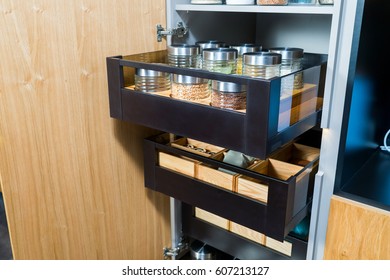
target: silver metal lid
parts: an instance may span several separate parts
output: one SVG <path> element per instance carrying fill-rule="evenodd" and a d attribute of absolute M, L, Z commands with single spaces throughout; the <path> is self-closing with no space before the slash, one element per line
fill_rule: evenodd
<path fill-rule="evenodd" d="M 163 77 L 169 75 L 169 73 L 159 71 L 151 70 L 147 69 L 137 68 L 135 74 L 139 76 L 146 77 Z"/>
<path fill-rule="evenodd" d="M 227 47 L 227 44 L 225 42 L 214 40 L 210 40 L 208 41 L 199 41 L 195 43 L 195 44 L 200 46 L 201 52 L 203 49 L 210 48 L 216 48 Z"/>
<path fill-rule="evenodd" d="M 190 55 L 195 55 L 200 54 L 200 46 L 196 45 L 180 44 L 173 44 L 169 46 L 168 47 L 168 54 L 175 55 L 185 55 L 183 56 Z"/>
<path fill-rule="evenodd" d="M 230 48 L 206 48 L 208 49 L 203 49 L 203 60 L 225 61 L 233 60 L 237 59 L 238 52 L 236 49 Z"/>
<path fill-rule="evenodd" d="M 177 83 L 186 84 L 203 84 L 208 83 L 208 79 L 204 79 L 202 78 L 190 76 L 177 74 L 174 74 L 173 77 L 173 82 Z"/>
<path fill-rule="evenodd" d="M 212 89 L 215 90 L 223 92 L 234 93 L 240 93 L 244 91 L 246 91 L 246 85 L 239 84 L 235 83 L 218 81 L 219 80 L 213 80 L 212 83 Z"/>
<path fill-rule="evenodd" d="M 282 58 L 281 54 L 269 52 L 262 51 L 260 52 L 255 52 L 247 53 L 243 54 L 243 64 L 250 65 L 274 65 L 281 64 L 281 60 Z"/>
<path fill-rule="evenodd" d="M 238 55 L 243 55 L 244 53 L 253 52 L 257 52 L 262 51 L 262 46 L 253 44 L 241 44 L 243 45 L 231 46 L 231 48 L 237 49 L 238 53 Z"/>
<path fill-rule="evenodd" d="M 304 50 L 300 48 L 281 47 L 276 47 L 278 48 L 270 48 L 269 51 L 275 53 L 281 54 L 282 55 L 282 59 L 296 59 L 303 58 L 304 54 Z"/>

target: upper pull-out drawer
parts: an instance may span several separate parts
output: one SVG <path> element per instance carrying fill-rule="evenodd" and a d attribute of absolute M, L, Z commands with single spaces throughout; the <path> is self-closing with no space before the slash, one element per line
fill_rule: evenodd
<path fill-rule="evenodd" d="M 113 57 L 107 58 L 107 65 L 111 116 L 115 118 L 136 123 L 160 130 L 196 139 L 219 146 L 238 151 L 264 160 L 272 151 L 295 138 L 319 123 L 322 104 L 322 98 L 324 79 L 324 67 L 327 57 L 323 55 L 305 53 L 303 61 L 303 71 L 269 79 L 253 78 L 247 76 L 232 74 L 224 74 L 200 69 L 169 66 L 167 62 L 167 50 L 124 57 Z M 150 70 L 157 72 L 209 80 L 246 86 L 246 104 L 245 109 L 234 110 L 211 106 L 210 101 L 191 101 L 173 98 L 170 90 L 157 93 L 140 91 L 135 89 L 135 76 L 137 69 Z M 304 80 L 300 89 L 286 87 L 289 83 L 293 83 L 297 75 Z"/>
<path fill-rule="evenodd" d="M 144 143 L 145 167 L 145 185 L 152 189 L 219 216 L 228 221 L 232 221 L 262 233 L 272 238 L 282 241 L 291 229 L 295 226 L 306 216 L 308 206 L 311 201 L 311 190 L 313 183 L 310 179 L 317 166 L 319 157 L 319 149 L 296 143 L 291 143 L 284 146 L 264 160 L 250 157 L 237 152 L 192 139 L 183 137 L 175 139 L 167 133 L 147 139 Z M 233 157 L 231 152 L 236 153 Z"/>

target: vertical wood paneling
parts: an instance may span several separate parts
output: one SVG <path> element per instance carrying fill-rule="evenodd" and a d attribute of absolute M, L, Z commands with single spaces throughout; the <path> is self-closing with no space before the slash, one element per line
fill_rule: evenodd
<path fill-rule="evenodd" d="M 324 259 L 334 259 L 338 260 L 342 259 L 351 260 L 390 260 L 390 213 L 386 211 L 336 196 L 332 196 L 330 209 L 325 250 Z"/>
<path fill-rule="evenodd" d="M 169 235 L 168 198 L 148 191 L 143 187 L 143 170 L 142 139 L 153 132 L 149 129 L 111 119 L 109 113 L 105 58 L 112 55 L 136 53 L 166 48 L 164 43 L 157 43 L 155 36 L 155 24 L 165 22 L 165 0 L 118 0 L 114 1 L 96 0 L 38 0 L 32 1 L 12 0 L 0 0 L 0 89 L 0 170 L 14 256 L 17 259 L 157 259 L 162 257 L 162 246 L 168 245 Z"/>

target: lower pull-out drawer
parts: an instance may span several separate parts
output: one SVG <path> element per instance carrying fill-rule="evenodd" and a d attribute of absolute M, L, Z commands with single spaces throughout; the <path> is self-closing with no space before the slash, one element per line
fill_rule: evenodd
<path fill-rule="evenodd" d="M 307 249 L 307 235 L 297 235 L 293 232 L 286 236 L 283 241 L 279 241 L 260 233 L 228 220 L 187 204 L 182 204 L 183 232 L 185 236 L 197 239 L 237 258 L 243 260 L 265 259 L 266 260 L 301 260 L 306 259 Z M 306 221 L 303 221 L 303 225 L 308 228 Z M 303 228 L 300 224 L 298 227 Z"/>
<path fill-rule="evenodd" d="M 226 222 L 226 227 L 232 222 L 261 233 L 272 239 L 283 242 L 285 237 L 307 214 L 308 206 L 311 200 L 312 176 L 318 163 L 319 149 L 295 143 L 291 143 L 278 150 L 265 160 L 261 160 L 192 139 L 175 137 L 166 133 L 155 137 L 145 139 L 144 151 L 145 173 L 145 186 L 163 193 L 221 218 L 218 223 L 222 225 Z"/>

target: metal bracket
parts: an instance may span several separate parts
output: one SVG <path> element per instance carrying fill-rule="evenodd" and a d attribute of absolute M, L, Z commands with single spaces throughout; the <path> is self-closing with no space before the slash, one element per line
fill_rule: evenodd
<path fill-rule="evenodd" d="M 156 26 L 157 32 L 157 41 L 160 42 L 162 41 L 162 38 L 169 35 L 174 36 L 182 37 L 187 34 L 189 29 L 188 28 L 184 26 L 183 22 L 178 22 L 176 28 L 174 28 L 166 30 L 163 28 L 161 24 L 159 24 Z"/>
<path fill-rule="evenodd" d="M 167 259 L 169 258 L 174 260 L 176 257 L 180 256 L 183 252 L 188 250 L 189 246 L 188 242 L 182 241 L 174 248 L 163 248 L 163 254 L 165 259 Z"/>

